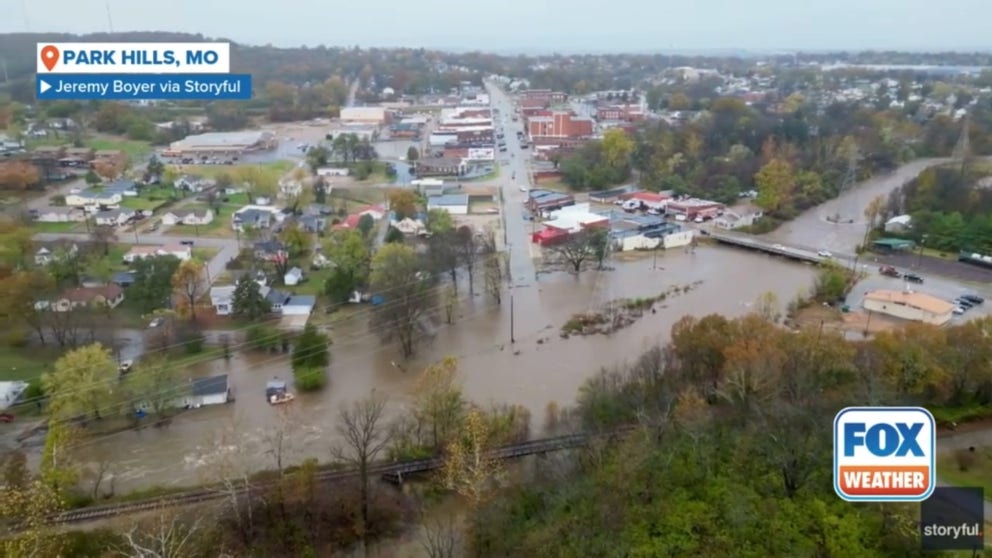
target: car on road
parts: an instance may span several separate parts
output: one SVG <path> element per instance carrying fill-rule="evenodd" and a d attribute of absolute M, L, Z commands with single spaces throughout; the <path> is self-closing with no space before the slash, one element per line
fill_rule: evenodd
<path fill-rule="evenodd" d="M 922 277 L 914 273 L 907 273 L 903 275 L 903 279 L 908 282 L 922 284 L 924 281 Z"/>
<path fill-rule="evenodd" d="M 163 317 L 156 317 L 148 324 L 148 328 L 151 329 L 157 328 L 164 324 L 164 320 L 165 321 Z"/>
<path fill-rule="evenodd" d="M 181 239 L 180 244 L 187 246 L 192 246 L 194 245 L 194 241 L 192 240 L 182 240 Z"/>
<path fill-rule="evenodd" d="M 824 250 L 819 250 L 817 253 L 818 256 L 826 258 L 831 258 L 833 257 L 831 252 L 827 250 L 823 249 Z"/>
<path fill-rule="evenodd" d="M 784 246 L 780 244 L 773 244 L 772 247 L 773 249 L 780 250 L 784 250 L 786 249 L 785 246 Z"/>
<path fill-rule="evenodd" d="M 897 278 L 901 276 L 900 273 L 892 266 L 884 265 L 879 268 L 879 273 L 886 276 L 893 277 Z"/>

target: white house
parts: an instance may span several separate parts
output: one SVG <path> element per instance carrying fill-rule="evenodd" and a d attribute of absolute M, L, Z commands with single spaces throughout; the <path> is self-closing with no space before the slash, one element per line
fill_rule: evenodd
<path fill-rule="evenodd" d="M 733 230 L 745 227 L 751 226 L 764 216 L 760 210 L 746 210 L 736 211 L 728 210 L 722 215 L 713 220 L 713 225 L 717 228 L 728 230 Z"/>
<path fill-rule="evenodd" d="M 74 243 L 60 243 L 57 245 L 53 244 L 48 246 L 41 246 L 34 255 L 35 264 L 41 266 L 47 265 L 64 257 L 75 257 L 79 253 L 78 246 Z"/>
<path fill-rule="evenodd" d="M 114 227 L 123 225 L 135 218 L 137 214 L 135 210 L 124 208 L 112 209 L 97 212 L 94 218 L 96 225 L 103 226 L 110 226 Z"/>
<path fill-rule="evenodd" d="M 454 195 L 447 195 L 433 196 L 428 198 L 427 209 L 430 210 L 439 209 L 444 210 L 453 215 L 464 215 L 468 214 L 469 208 L 469 196 L 466 194 L 458 194 Z"/>
<path fill-rule="evenodd" d="M 910 215 L 901 215 L 890 218 L 885 224 L 884 227 L 885 232 L 902 233 L 908 231 L 911 227 L 912 223 L 912 219 Z"/>
<path fill-rule="evenodd" d="M 316 304 L 316 297 L 312 295 L 292 295 L 281 304 L 281 314 L 284 316 L 307 316 L 312 313 Z"/>
<path fill-rule="evenodd" d="M 62 222 L 80 222 L 86 219 L 85 213 L 77 207 L 48 207 L 35 214 L 34 221 L 51 223 Z"/>
<path fill-rule="evenodd" d="M 230 400 L 230 390 L 227 374 L 202 378 L 189 379 L 189 390 L 187 394 L 173 402 L 173 406 L 184 408 L 197 408 L 208 405 L 227 404 Z"/>
<path fill-rule="evenodd" d="M 424 223 L 418 220 L 407 217 L 397 222 L 392 223 L 392 226 L 405 235 L 409 236 L 418 235 L 426 234 L 426 227 Z"/>
<path fill-rule="evenodd" d="M 321 167 L 316 170 L 316 174 L 321 177 L 344 177 L 349 175 L 350 171 L 348 168 L 326 167 Z"/>
<path fill-rule="evenodd" d="M 283 221 L 285 216 L 282 212 L 275 208 L 270 206 L 247 205 L 235 212 L 232 216 L 232 229 L 239 231 L 243 231 L 248 228 L 257 229 L 261 229 L 268 228 L 275 224 Z"/>
<path fill-rule="evenodd" d="M 194 193 L 199 193 L 206 189 L 215 185 L 216 183 L 211 179 L 206 178 L 194 175 L 184 175 L 176 180 L 174 184 L 176 188 L 188 191 Z"/>
<path fill-rule="evenodd" d="M 209 292 L 211 303 L 215 309 L 217 315 L 222 316 L 233 314 L 233 299 L 235 288 L 234 284 L 226 286 L 216 286 L 211 288 Z"/>
<path fill-rule="evenodd" d="M 284 284 L 288 286 L 293 286 L 297 285 L 303 281 L 304 277 L 303 271 L 298 267 L 294 267 L 287 271 L 284 276 Z"/>
<path fill-rule="evenodd" d="M 95 206 L 116 207 L 121 203 L 123 196 L 120 191 L 100 190 L 91 188 L 75 193 L 71 193 L 65 197 L 66 205 L 73 207 Z"/>
<path fill-rule="evenodd" d="M 124 263 L 132 263 L 138 260 L 151 257 L 164 256 L 173 256 L 183 261 L 189 260 L 192 256 L 192 247 L 176 244 L 175 245 L 153 246 L 133 246 L 123 257 Z"/>
<path fill-rule="evenodd" d="M 214 213 L 212 209 L 191 209 L 185 210 L 181 209 L 171 210 L 162 215 L 161 220 L 164 225 L 179 225 L 202 226 L 210 224 L 214 218 Z"/>

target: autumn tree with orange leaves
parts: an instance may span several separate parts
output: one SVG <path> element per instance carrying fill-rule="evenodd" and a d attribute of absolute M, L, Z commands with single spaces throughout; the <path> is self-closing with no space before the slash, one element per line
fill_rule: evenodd
<path fill-rule="evenodd" d="M 23 161 L 10 161 L 6 162 L 0 162 L 0 189 L 15 190 L 25 190 L 40 183 L 41 176 L 38 168 L 30 163 Z"/>

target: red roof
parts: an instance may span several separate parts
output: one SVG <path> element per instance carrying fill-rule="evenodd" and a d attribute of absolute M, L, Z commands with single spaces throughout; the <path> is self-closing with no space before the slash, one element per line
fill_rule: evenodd
<path fill-rule="evenodd" d="M 654 203 L 661 202 L 671 198 L 663 194 L 656 193 L 650 192 L 639 192 L 631 195 L 629 198 L 630 199 L 638 200 L 643 202 Z"/>
<path fill-rule="evenodd" d="M 348 229 L 357 228 L 359 222 L 362 216 L 361 214 L 352 214 L 347 216 L 345 220 L 334 227 L 338 229 Z"/>

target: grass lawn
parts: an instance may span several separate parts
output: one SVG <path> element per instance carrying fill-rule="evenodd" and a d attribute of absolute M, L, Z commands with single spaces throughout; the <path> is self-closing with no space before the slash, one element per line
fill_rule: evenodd
<path fill-rule="evenodd" d="M 346 187 L 334 188 L 327 200 L 327 205 L 336 209 L 344 201 L 348 212 L 370 205 L 386 203 L 385 202 L 389 190 L 385 188 L 354 186 Z"/>
<path fill-rule="evenodd" d="M 492 172 L 477 177 L 460 179 L 465 182 L 478 182 L 490 180 L 494 180 L 500 176 L 501 167 L 497 163 L 493 168 Z"/>
<path fill-rule="evenodd" d="M 37 378 L 45 372 L 51 371 L 55 362 L 62 352 L 56 348 L 34 347 L 15 348 L 3 345 L 0 349 L 0 381 L 31 380 Z"/>
<path fill-rule="evenodd" d="M 321 295 L 323 291 L 324 285 L 326 280 L 331 273 L 331 269 L 325 269 L 308 271 L 309 266 L 299 265 L 300 268 L 304 270 L 305 280 L 303 283 L 296 286 L 286 287 L 279 287 L 296 294 Z M 322 303 L 318 300 L 318 307 Z"/>
<path fill-rule="evenodd" d="M 96 150 L 117 150 L 122 151 L 128 156 L 132 163 L 138 162 L 151 152 L 152 149 L 150 143 L 141 141 L 135 141 L 122 138 L 108 138 L 96 138 L 84 141 L 85 145 Z"/>
<path fill-rule="evenodd" d="M 219 250 L 214 248 L 200 247 L 192 249 L 193 257 L 201 261 L 206 262 L 211 260 L 217 254 Z"/>
<path fill-rule="evenodd" d="M 247 167 L 254 167 L 258 168 L 271 180 L 277 181 L 294 168 L 295 164 L 289 161 L 274 161 L 274 162 L 257 165 L 176 165 L 172 167 L 181 174 L 190 174 L 210 178 L 215 178 L 219 175 L 226 174 L 233 177 L 237 176 L 239 169 L 243 169 Z"/>
<path fill-rule="evenodd" d="M 959 465 L 956 452 L 950 452 L 937 455 L 937 469 L 939 477 L 948 483 L 956 486 L 977 487 L 984 488 L 986 499 L 992 499 L 992 447 L 978 447 L 972 456 L 972 462 L 966 471 L 961 471 Z"/>
<path fill-rule="evenodd" d="M 85 226 L 83 223 L 75 222 L 39 222 L 35 221 L 30 224 L 31 230 L 37 233 L 66 233 L 77 232 L 85 230 Z"/>

